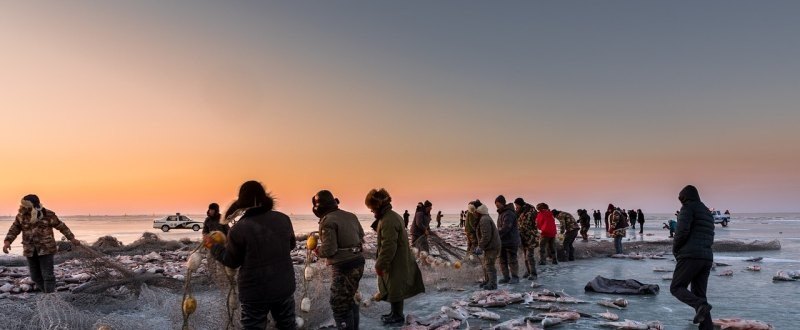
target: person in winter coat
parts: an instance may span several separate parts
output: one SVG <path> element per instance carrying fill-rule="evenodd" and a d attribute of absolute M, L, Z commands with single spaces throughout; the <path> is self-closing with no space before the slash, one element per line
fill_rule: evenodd
<path fill-rule="evenodd" d="M 211 255 L 225 266 L 235 269 L 239 269 L 238 276 L 239 299 L 241 304 L 241 322 L 243 329 L 263 329 L 267 326 L 268 314 L 272 315 L 278 329 L 296 329 L 294 292 L 296 288 L 295 273 L 290 253 L 297 246 L 292 224 L 288 216 L 280 212 L 274 210 L 274 200 L 258 181 L 247 181 L 240 188 L 238 197 L 225 213 L 225 219 L 231 219 L 243 212 L 241 219 L 230 230 L 225 244 L 215 244 L 209 235 L 204 237 L 204 245 L 210 249 Z"/>
<path fill-rule="evenodd" d="M 441 226 L 441 221 L 443 216 L 441 211 L 438 211 L 437 213 L 436 220 L 437 224 L 437 228 L 440 228 Z"/>
<path fill-rule="evenodd" d="M 678 217 L 678 223 L 673 244 L 673 254 L 677 260 L 670 289 L 671 294 L 679 300 L 695 309 L 696 313 L 693 322 L 699 325 L 699 330 L 714 329 L 710 312 L 712 307 L 707 300 L 707 288 L 708 280 L 713 263 L 714 221 L 710 211 L 701 200 L 697 188 L 689 184 L 679 192 L 679 201 L 683 204 Z M 691 285 L 691 290 L 687 289 Z"/>
<path fill-rule="evenodd" d="M 478 220 L 477 227 L 477 249 L 474 251 L 475 255 L 482 255 L 482 264 L 484 276 L 484 281 L 480 284 L 480 288 L 486 290 L 496 290 L 498 282 L 497 277 L 496 260 L 502 247 L 501 239 L 498 230 L 490 216 L 489 211 L 487 206 L 476 200 L 470 204 L 475 206 L 475 216 Z"/>
<path fill-rule="evenodd" d="M 202 233 L 204 235 L 206 235 L 213 231 L 219 231 L 227 236 L 230 227 L 227 223 L 223 225 L 221 222 L 220 206 L 216 203 L 211 203 L 208 208 L 207 212 L 207 216 L 204 222 Z"/>
<path fill-rule="evenodd" d="M 583 241 L 588 241 L 588 232 L 591 226 L 591 220 L 588 214 L 588 211 L 584 209 L 579 209 L 577 212 L 579 216 L 578 220 L 580 225 L 580 234 L 583 239 Z"/>
<path fill-rule="evenodd" d="M 425 292 L 422 276 L 408 242 L 408 235 L 402 224 L 402 217 L 392 210 L 390 193 L 383 189 L 372 189 L 365 198 L 365 204 L 375 216 L 377 232 L 377 247 L 375 265 L 375 270 L 378 277 L 378 287 L 379 291 L 376 297 L 378 301 L 388 301 L 391 305 L 391 313 L 381 317 L 384 325 L 394 325 L 401 324 L 405 321 L 404 310 L 404 300 Z"/>
<path fill-rule="evenodd" d="M 500 235 L 502 246 L 500 254 L 500 268 L 503 278 L 499 283 L 507 283 L 512 284 L 519 283 L 518 264 L 518 252 L 520 244 L 520 237 L 517 220 L 517 216 L 515 212 L 512 204 L 506 204 L 506 198 L 501 195 L 496 198 L 495 203 L 498 214 L 497 227 Z"/>
<path fill-rule="evenodd" d="M 38 196 L 31 194 L 23 197 L 17 214 L 4 240 L 3 251 L 7 255 L 11 248 L 11 244 L 21 232 L 22 235 L 23 254 L 27 260 L 30 276 L 38 289 L 45 293 L 55 292 L 56 286 L 56 278 L 54 274 L 54 262 L 53 258 L 58 249 L 52 229 L 57 229 L 74 245 L 79 247 L 80 243 L 64 222 L 60 220 L 54 212 L 43 207 Z"/>
<path fill-rule="evenodd" d="M 573 216 L 567 212 L 556 210 L 552 210 L 552 213 L 559 222 L 560 224 L 560 233 L 564 236 L 563 247 L 569 261 L 575 261 L 574 252 L 575 250 L 573 244 L 579 232 L 580 228 L 577 222 Z"/>
<path fill-rule="evenodd" d="M 526 202 L 521 197 L 515 199 L 514 204 L 518 219 L 521 243 L 521 248 L 526 270 L 522 277 L 532 281 L 538 278 L 536 267 L 535 255 L 534 250 L 538 246 L 539 236 L 539 231 L 536 224 L 536 217 L 538 213 L 534 207 Z"/>
<path fill-rule="evenodd" d="M 467 254 L 473 254 L 475 249 L 477 246 L 477 238 L 478 222 L 479 218 L 475 215 L 476 209 L 475 202 L 470 202 L 468 205 L 468 209 L 465 215 L 466 220 L 465 223 L 465 233 L 467 240 Z M 477 202 L 480 203 L 479 199 Z"/>
<path fill-rule="evenodd" d="M 339 202 L 329 190 L 322 190 L 312 197 L 312 211 L 320 219 L 319 226 L 320 241 L 318 247 L 314 250 L 317 256 L 326 260 L 332 271 L 330 302 L 333 317 L 338 329 L 343 330 L 355 330 L 359 328 L 359 305 L 354 299 L 364 272 L 365 259 L 362 253 L 365 233 L 355 214 L 339 209 Z"/>
<path fill-rule="evenodd" d="M 593 214 L 594 218 L 595 226 L 595 228 L 598 228 L 600 224 L 600 221 L 602 216 L 600 210 L 595 210 Z"/>
<path fill-rule="evenodd" d="M 418 209 L 413 220 L 411 234 L 412 244 L 421 251 L 429 252 L 430 250 L 428 239 L 430 228 L 432 204 L 431 202 L 426 200 L 422 205 L 422 207 Z"/>
<path fill-rule="evenodd" d="M 640 234 L 643 234 L 643 225 L 645 221 L 643 213 L 641 209 L 637 209 L 637 220 L 639 224 L 640 232 Z"/>
<path fill-rule="evenodd" d="M 623 248 L 622 239 L 626 236 L 626 232 L 628 227 L 628 223 L 627 214 L 621 209 L 618 208 L 610 213 L 609 218 L 610 226 L 610 230 L 609 235 L 614 238 L 615 254 L 623 254 Z"/>
<path fill-rule="evenodd" d="M 536 206 L 538 213 L 536 220 L 541 235 L 540 244 L 540 265 L 546 265 L 546 256 L 550 256 L 553 264 L 558 264 L 555 244 L 555 240 L 557 233 L 555 219 L 547 204 L 543 203 L 536 204 Z"/>
<path fill-rule="evenodd" d="M 628 211 L 628 218 L 630 222 L 631 226 L 631 227 L 635 232 L 636 226 L 637 216 L 637 212 L 634 210 L 632 209 Z"/>
<path fill-rule="evenodd" d="M 405 210 L 405 212 L 403 214 L 404 227 L 407 228 L 408 228 L 408 225 L 410 217 L 410 212 L 409 214 L 408 210 Z"/>
<path fill-rule="evenodd" d="M 608 234 L 609 233 L 611 232 L 613 228 L 610 228 L 609 225 L 609 217 L 611 214 L 616 208 L 613 204 L 609 204 L 604 216 L 605 226 L 605 230 Z"/>

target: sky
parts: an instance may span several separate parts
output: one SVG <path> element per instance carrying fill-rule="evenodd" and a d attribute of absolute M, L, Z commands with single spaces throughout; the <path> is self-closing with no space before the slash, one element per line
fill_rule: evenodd
<path fill-rule="evenodd" d="M 609 203 L 650 212 L 671 212 L 680 207 L 676 195 L 685 184 L 696 184 L 708 206 L 740 212 L 799 212 L 800 176 L 800 3 L 794 1 L 613 1 L 493 2 L 471 1 L 229 1 L 218 3 L 195 1 L 106 1 L 44 2 L 4 2 L 0 7 L 0 126 L 0 214 L 14 214 L 23 195 L 36 192 L 45 206 L 61 214 L 100 214 L 203 213 L 209 201 L 228 206 L 245 180 L 258 179 L 277 197 L 277 208 L 287 213 L 310 214 L 310 198 L 320 189 L 331 189 L 346 209 L 365 214 L 364 197 L 370 188 L 385 187 L 393 196 L 395 209 L 409 209 L 422 200 L 432 200 L 435 210 L 458 212 L 471 200 L 493 201 L 498 194 L 566 210 L 604 208 Z"/>

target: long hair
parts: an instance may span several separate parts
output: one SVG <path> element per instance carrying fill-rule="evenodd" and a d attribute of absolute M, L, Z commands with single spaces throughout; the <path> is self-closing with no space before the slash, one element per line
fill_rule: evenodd
<path fill-rule="evenodd" d="M 250 180 L 244 183 L 240 187 L 237 199 L 230 206 L 225 213 L 225 219 L 230 220 L 230 218 L 235 216 L 242 211 L 255 207 L 262 207 L 271 210 L 274 208 L 274 198 L 268 193 L 260 182 Z"/>

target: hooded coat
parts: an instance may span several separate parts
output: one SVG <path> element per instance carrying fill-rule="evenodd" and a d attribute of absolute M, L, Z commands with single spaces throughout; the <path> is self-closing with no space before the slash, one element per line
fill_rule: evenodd
<path fill-rule="evenodd" d="M 424 235 L 430 229 L 431 215 L 427 213 L 424 209 L 416 212 L 413 221 L 412 225 L 411 232 L 412 237 L 416 239 L 416 238 Z"/>
<path fill-rule="evenodd" d="M 503 247 L 509 247 L 520 246 L 521 242 L 517 220 L 517 216 L 514 210 L 513 204 L 507 204 L 498 209 L 499 216 L 497 223 L 497 227 Z"/>
<path fill-rule="evenodd" d="M 292 224 L 288 216 L 280 212 L 272 210 L 271 200 L 269 204 L 248 209 L 237 223 L 230 229 L 225 246 L 217 245 L 212 247 L 211 252 L 214 257 L 227 267 L 239 269 L 238 281 L 239 295 L 239 300 L 244 303 L 270 303 L 284 300 L 295 292 L 296 285 L 294 268 L 290 253 L 297 246 Z"/>
<path fill-rule="evenodd" d="M 375 267 L 383 271 L 384 275 L 378 277 L 379 296 L 381 300 L 389 302 L 399 302 L 424 292 L 425 289 L 421 273 L 410 248 L 407 232 L 404 227 L 402 217 L 392 210 L 388 210 L 378 219 L 377 232 L 377 246 Z"/>
<path fill-rule="evenodd" d="M 679 199 L 683 205 L 678 216 L 677 223 L 677 227 L 674 237 L 673 253 L 677 260 L 686 258 L 695 259 L 713 260 L 713 254 L 712 247 L 714 239 L 714 221 L 711 212 L 700 199 L 699 193 L 694 186 L 688 185 L 679 194 Z"/>
<path fill-rule="evenodd" d="M 557 236 L 557 230 L 556 226 L 555 219 L 552 213 L 549 209 L 545 209 L 539 211 L 536 219 L 537 225 L 541 233 L 541 236 L 545 238 L 553 238 Z"/>
<path fill-rule="evenodd" d="M 59 230 L 67 239 L 71 240 L 75 238 L 74 234 L 70 230 L 63 222 L 59 220 L 55 213 L 45 208 L 41 208 L 32 212 L 21 212 L 17 215 L 8 232 L 4 240 L 6 242 L 12 243 L 21 232 L 22 234 L 23 255 L 26 257 L 33 257 L 35 253 L 39 256 L 55 254 L 57 251 L 57 245 L 54 236 L 53 229 Z M 41 218 L 37 218 L 33 213 L 40 212 Z"/>
<path fill-rule="evenodd" d="M 501 240 L 496 226 L 489 215 L 480 215 L 478 222 L 479 229 L 477 232 L 478 245 L 484 252 L 499 251 L 501 248 Z"/>

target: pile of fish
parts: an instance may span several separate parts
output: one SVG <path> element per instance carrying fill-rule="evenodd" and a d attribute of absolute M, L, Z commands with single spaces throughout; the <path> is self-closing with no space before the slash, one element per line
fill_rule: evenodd
<path fill-rule="evenodd" d="M 773 277 L 773 281 L 795 281 L 800 280 L 800 271 L 778 271 L 776 275 Z"/>
<path fill-rule="evenodd" d="M 732 319 L 714 319 L 713 321 L 715 328 L 726 330 L 770 330 L 774 329 L 772 325 L 761 321 L 754 320 Z"/>
<path fill-rule="evenodd" d="M 481 291 L 475 292 L 470 299 L 470 306 L 487 308 L 492 307 L 504 307 L 512 304 L 521 303 L 525 301 L 524 295 L 517 293 L 511 293 L 506 290 L 492 291 L 483 290 L 485 291 Z"/>
<path fill-rule="evenodd" d="M 633 253 L 634 252 L 627 254 L 615 254 L 611 255 L 611 258 L 622 259 L 641 260 L 650 259 L 659 260 L 663 260 L 667 258 L 662 255 L 664 254 L 649 254 Z"/>

